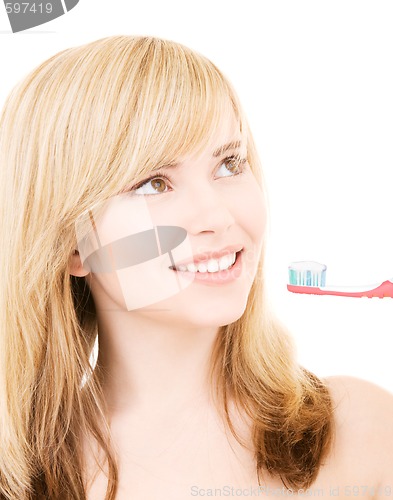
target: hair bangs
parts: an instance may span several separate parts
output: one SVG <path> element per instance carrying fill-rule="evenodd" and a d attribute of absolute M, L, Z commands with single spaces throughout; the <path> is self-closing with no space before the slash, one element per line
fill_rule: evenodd
<path fill-rule="evenodd" d="M 147 61 L 145 56 L 139 75 L 143 70 L 144 64 L 150 65 L 150 73 L 144 76 L 146 80 L 138 95 L 138 101 L 132 107 L 129 117 L 129 131 L 125 153 L 127 160 L 129 178 L 135 183 L 142 179 L 151 169 L 175 163 L 184 155 L 199 154 L 202 150 L 213 146 L 214 132 L 227 122 L 235 118 L 239 123 L 239 134 L 243 135 L 242 113 L 236 94 L 221 72 L 207 59 L 177 44 L 156 41 L 148 56 L 151 60 Z"/>

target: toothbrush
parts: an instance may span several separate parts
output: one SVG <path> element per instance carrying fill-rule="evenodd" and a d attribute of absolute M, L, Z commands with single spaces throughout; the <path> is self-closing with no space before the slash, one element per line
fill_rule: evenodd
<path fill-rule="evenodd" d="M 382 282 L 383 283 L 366 286 L 347 286 L 325 287 L 326 275 L 326 265 L 310 261 L 302 261 L 300 262 L 292 262 L 289 266 L 289 283 L 287 286 L 288 291 L 295 293 L 311 294 L 318 295 L 330 295 L 352 297 L 366 297 L 371 298 L 375 297 L 382 298 L 388 297 L 393 298 L 393 279 Z"/>

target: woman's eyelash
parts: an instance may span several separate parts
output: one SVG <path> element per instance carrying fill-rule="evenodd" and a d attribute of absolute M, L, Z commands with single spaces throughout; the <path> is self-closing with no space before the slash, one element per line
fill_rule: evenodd
<path fill-rule="evenodd" d="M 158 169 L 154 174 L 138 183 L 138 184 L 134 186 L 129 189 L 130 192 L 134 191 L 138 189 L 152 180 L 158 178 L 164 179 L 170 183 L 171 181 L 169 177 L 162 171 Z M 238 167 L 243 165 L 247 162 L 247 158 L 244 158 L 239 155 L 234 155 L 224 158 L 220 163 L 219 167 L 224 163 L 235 162 L 235 166 Z M 234 174 L 232 177 L 237 175 L 243 173 L 243 168 L 241 171 Z M 226 176 L 229 177 L 231 176 Z"/>
<path fill-rule="evenodd" d="M 141 187 L 145 184 L 146 184 L 150 181 L 157 178 L 162 178 L 169 182 L 170 182 L 170 180 L 168 176 L 162 171 L 158 170 L 156 170 L 154 175 L 151 176 L 143 180 L 136 185 L 130 188 L 130 191 L 133 191 L 140 188 Z"/>

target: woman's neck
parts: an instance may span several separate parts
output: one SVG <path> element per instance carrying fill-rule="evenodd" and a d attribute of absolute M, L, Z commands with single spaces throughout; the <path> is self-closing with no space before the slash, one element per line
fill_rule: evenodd
<path fill-rule="evenodd" d="M 195 401 L 208 401 L 210 397 L 209 373 L 210 365 L 210 357 L 218 332 L 218 328 L 191 328 L 150 318 L 148 314 L 144 315 L 117 312 L 110 315 L 99 315 L 98 321 L 99 329 L 99 352 L 97 363 L 102 374 L 103 390 L 110 413 L 129 413 L 148 416 L 153 412 L 159 417 L 176 413 L 195 404 Z"/>

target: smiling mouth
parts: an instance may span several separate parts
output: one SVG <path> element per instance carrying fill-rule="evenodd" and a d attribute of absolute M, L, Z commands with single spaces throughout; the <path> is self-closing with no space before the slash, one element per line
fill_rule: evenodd
<path fill-rule="evenodd" d="M 229 270 L 236 264 L 238 257 L 243 250 L 229 254 L 219 259 L 212 259 L 196 263 L 191 262 L 186 265 L 172 266 L 171 265 L 169 269 L 176 271 L 185 272 L 205 274 L 212 274 L 217 273 L 221 271 Z"/>

